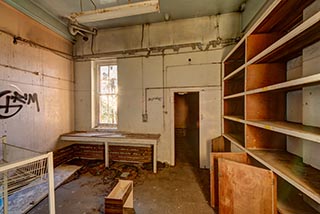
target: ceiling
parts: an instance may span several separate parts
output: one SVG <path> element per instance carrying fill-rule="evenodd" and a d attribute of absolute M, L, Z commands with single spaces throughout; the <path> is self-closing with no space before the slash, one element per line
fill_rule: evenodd
<path fill-rule="evenodd" d="M 160 8 L 160 13 L 152 13 L 108 20 L 107 20 L 85 24 L 89 26 L 99 28 L 106 28 L 127 26 L 132 25 L 159 22 L 165 21 L 165 14 L 169 15 L 170 20 L 184 19 L 219 14 L 228 13 L 238 11 L 242 3 L 246 0 L 159 0 Z M 91 10 L 115 6 L 142 1 L 143 0 L 29 0 L 52 15 L 66 23 L 68 21 L 65 17 L 69 16 L 71 13 Z"/>

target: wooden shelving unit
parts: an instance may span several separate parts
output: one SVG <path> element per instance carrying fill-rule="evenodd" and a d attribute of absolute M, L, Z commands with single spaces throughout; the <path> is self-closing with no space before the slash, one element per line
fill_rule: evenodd
<path fill-rule="evenodd" d="M 320 124 L 306 118 L 312 118 L 310 109 L 320 112 L 320 102 L 316 101 L 320 95 L 320 51 L 316 47 L 309 58 L 306 50 L 313 46 L 319 47 L 320 39 L 320 10 L 310 13 L 314 0 L 275 0 L 260 18 L 227 56 L 224 60 L 223 87 L 223 136 L 235 146 L 245 152 L 252 158 L 277 175 L 282 181 L 278 186 L 278 193 L 281 193 L 284 186 L 292 187 L 288 196 L 279 196 L 277 205 L 279 213 L 319 213 L 320 203 L 320 170 L 304 162 L 304 154 L 297 155 L 288 150 L 289 137 L 293 137 L 303 144 L 309 142 L 317 145 L 320 141 Z M 300 57 L 302 62 L 298 67 L 299 72 L 294 78 L 290 77 L 291 73 L 290 62 Z M 292 105 L 299 101 L 299 105 Z M 291 201 L 286 198 L 295 198 Z M 314 62 L 316 67 L 311 67 Z"/>

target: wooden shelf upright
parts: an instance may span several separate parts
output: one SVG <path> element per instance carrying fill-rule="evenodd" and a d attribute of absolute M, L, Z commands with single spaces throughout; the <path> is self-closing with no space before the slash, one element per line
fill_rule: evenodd
<path fill-rule="evenodd" d="M 234 164 L 245 172 L 255 173 L 256 169 L 269 178 L 265 181 L 273 180 L 273 184 L 269 186 L 261 186 L 261 190 L 269 191 L 268 195 L 261 195 L 261 200 L 264 200 L 263 206 L 271 212 L 273 206 L 276 206 L 279 213 L 320 213 L 320 160 L 310 156 L 302 148 L 313 148 L 320 154 L 320 17 L 319 2 L 312 0 L 275 0 L 265 11 L 223 61 L 224 65 L 223 82 L 223 135 L 226 140 L 248 155 L 250 168 L 242 167 L 243 163 Z M 235 176 L 241 174 L 230 162 L 229 157 L 225 156 L 229 161 L 221 160 L 221 164 L 214 165 L 223 167 L 219 173 L 232 172 Z M 221 211 L 234 210 L 239 208 L 226 205 L 226 200 L 241 202 L 245 199 L 230 198 L 221 200 Z M 233 183 L 231 175 L 218 174 L 221 179 L 225 178 L 228 185 Z M 245 181 L 238 177 L 238 185 L 243 187 Z M 216 161 L 223 159 L 224 155 L 215 154 Z M 257 190 L 247 190 L 241 190 L 257 194 Z M 259 213 L 258 208 L 254 206 L 252 209 Z M 273 205 L 269 208 L 265 201 Z M 238 191 L 233 188 L 228 191 Z M 284 196 L 282 192 L 289 193 Z M 224 185 L 224 181 L 218 183 Z"/>

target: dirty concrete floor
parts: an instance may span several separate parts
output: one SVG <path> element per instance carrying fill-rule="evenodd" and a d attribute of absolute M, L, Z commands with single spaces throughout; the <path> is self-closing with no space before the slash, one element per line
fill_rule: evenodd
<path fill-rule="evenodd" d="M 191 214 L 196 213 L 207 214 L 214 214 L 213 210 L 209 205 L 209 170 L 201 169 L 198 168 L 198 156 L 193 154 L 198 154 L 198 148 L 196 143 L 197 133 L 187 134 L 187 137 L 178 137 L 176 141 L 176 166 L 162 168 L 156 175 L 149 171 L 141 176 L 134 180 L 134 212 L 130 211 L 127 213 L 148 214 Z M 87 172 L 76 179 L 60 187 L 56 191 L 56 214 L 99 214 L 104 213 L 104 197 L 109 186 L 104 181 L 102 175 L 93 176 L 92 173 Z M 48 200 L 46 199 L 29 212 L 29 214 L 42 214 L 49 213 L 48 208 Z"/>

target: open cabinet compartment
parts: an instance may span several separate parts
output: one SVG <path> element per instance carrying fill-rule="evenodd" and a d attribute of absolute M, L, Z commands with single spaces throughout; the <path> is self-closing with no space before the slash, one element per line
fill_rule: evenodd
<path fill-rule="evenodd" d="M 281 214 L 287 214 L 314 213 L 318 213 L 316 209 L 309 205 L 312 203 L 314 204 L 314 202 L 310 202 L 311 199 L 285 180 L 279 176 L 277 176 L 277 184 L 278 188 L 277 195 L 278 200 L 277 202 L 278 212 Z"/>
<path fill-rule="evenodd" d="M 259 24 L 247 38 L 247 61 L 249 61 L 270 46 L 283 37 L 304 21 L 303 15 L 304 9 L 308 7 L 315 0 L 307 0 L 303 1 L 280 1 L 266 17 Z"/>
<path fill-rule="evenodd" d="M 249 91 L 255 89 L 261 88 L 279 83 L 287 81 L 286 80 L 286 64 L 284 63 L 267 63 L 263 64 L 253 64 L 248 66 L 247 68 L 247 72 L 246 91 Z"/>
<path fill-rule="evenodd" d="M 290 191 L 295 193 L 299 192 L 300 196 L 303 194 L 305 198 L 309 198 L 309 201 L 316 204 L 320 202 L 320 174 L 318 170 L 309 165 L 304 163 L 302 158 L 287 151 L 288 136 L 287 135 L 276 132 L 263 128 L 246 125 L 246 151 L 255 159 L 273 171 L 291 185 L 292 187 Z M 300 197 L 301 207 L 295 205 L 296 209 L 301 210 L 313 210 L 310 206 L 305 203 L 303 197 L 292 196 L 297 202 Z M 280 203 L 279 208 L 287 209 L 291 206 L 285 203 L 287 202 L 291 203 L 291 202 L 282 197 Z M 296 190 L 292 189 L 292 188 L 296 188 Z M 288 195 L 287 197 L 292 197 Z"/>
<path fill-rule="evenodd" d="M 245 128 L 243 123 L 237 122 L 225 119 L 224 120 L 224 136 L 229 140 L 234 143 L 236 143 L 242 146 L 244 146 L 245 141 L 244 130 Z"/>
<path fill-rule="evenodd" d="M 224 115 L 238 117 L 236 118 L 243 119 L 244 119 L 244 96 L 242 96 L 238 97 L 229 99 L 225 99 L 224 102 Z"/>
<path fill-rule="evenodd" d="M 244 92 L 245 84 L 245 73 L 244 69 L 243 69 L 233 76 L 227 80 L 225 80 L 224 89 L 224 96 L 232 95 L 233 94 L 237 94 L 243 92 Z"/>
<path fill-rule="evenodd" d="M 243 40 L 241 44 L 236 46 L 235 48 L 237 48 L 232 53 L 224 62 L 224 75 L 222 76 L 226 77 L 237 70 L 240 67 L 245 64 L 245 43 Z"/>
<path fill-rule="evenodd" d="M 269 93 L 262 93 L 247 95 L 246 100 L 246 119 L 249 120 L 270 120 L 283 121 L 285 120 L 286 104 L 286 94 L 283 92 L 273 92 Z"/>

